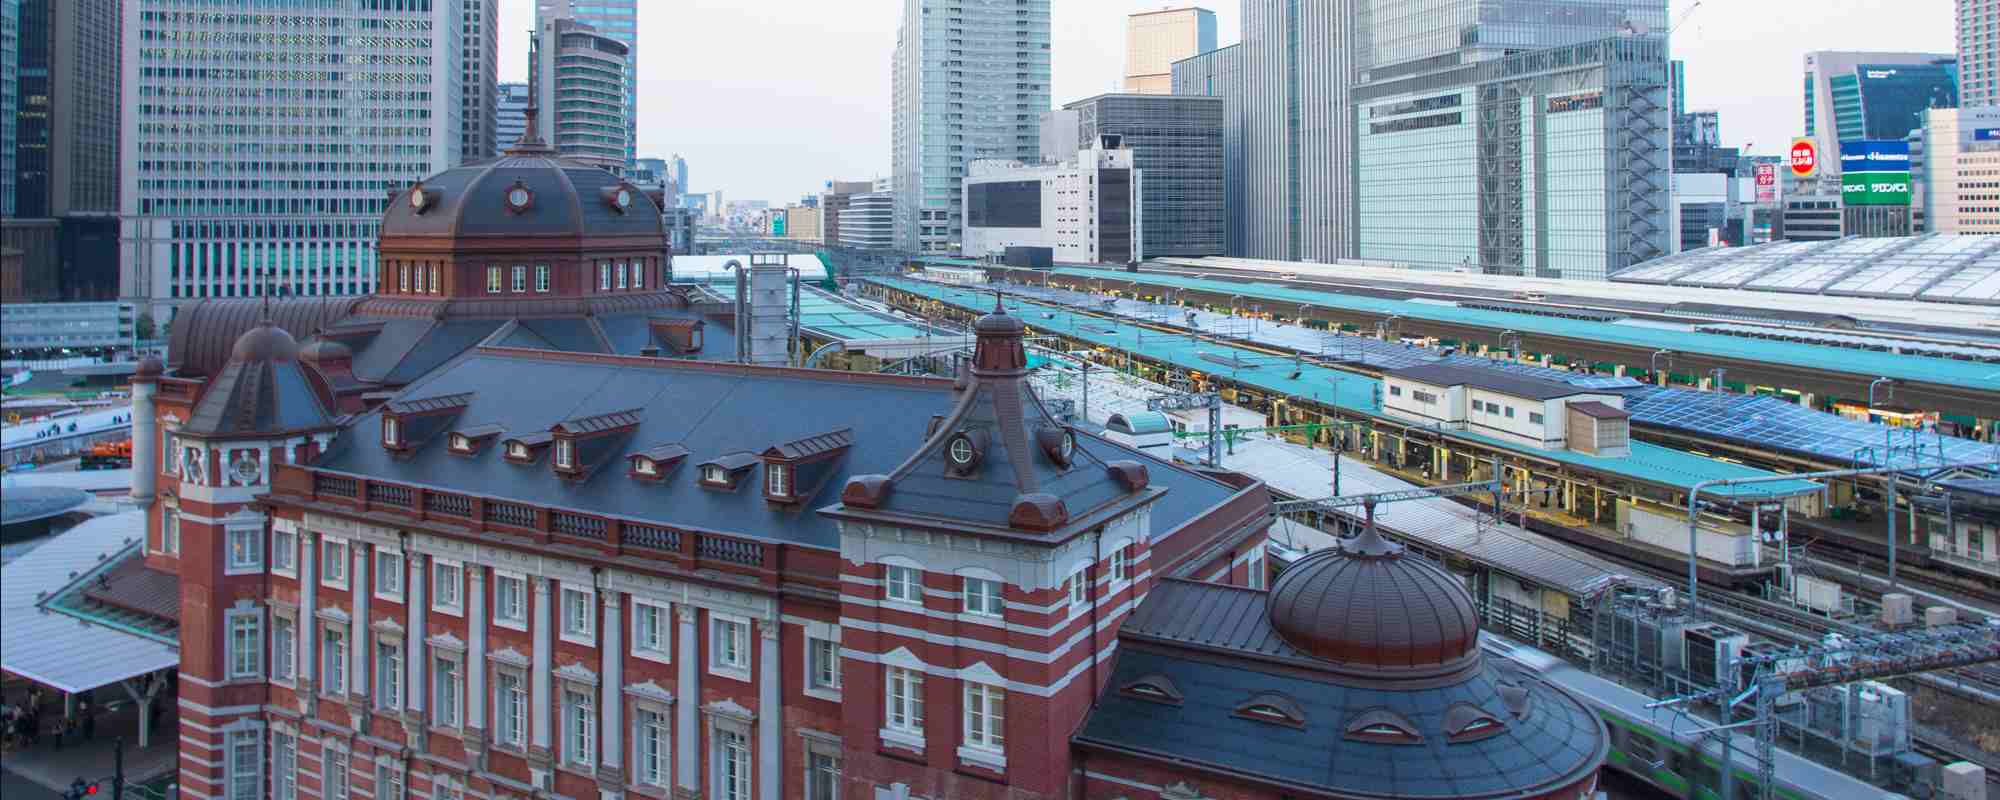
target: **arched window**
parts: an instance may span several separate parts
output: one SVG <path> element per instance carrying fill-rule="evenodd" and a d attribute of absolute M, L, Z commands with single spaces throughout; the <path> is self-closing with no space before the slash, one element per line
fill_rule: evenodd
<path fill-rule="evenodd" d="M 1505 730 L 1505 725 L 1498 717 L 1475 705 L 1461 701 L 1450 706 L 1443 717 L 1443 729 L 1448 741 L 1456 743 L 1474 741 L 1495 735 Z"/>
<path fill-rule="evenodd" d="M 1126 684 L 1120 688 L 1121 693 L 1133 697 L 1166 704 L 1179 705 L 1185 697 L 1172 680 L 1163 674 L 1153 673 L 1143 676 Z"/>
<path fill-rule="evenodd" d="M 1297 702 L 1285 694 L 1277 692 L 1260 692 L 1235 707 L 1233 716 L 1292 727 L 1303 727 L 1305 723 L 1304 712 Z"/>
<path fill-rule="evenodd" d="M 1418 733 L 1415 725 L 1402 715 L 1385 708 L 1377 708 L 1361 712 L 1348 722 L 1344 734 L 1348 740 L 1396 744 L 1420 744 L 1423 737 Z"/>

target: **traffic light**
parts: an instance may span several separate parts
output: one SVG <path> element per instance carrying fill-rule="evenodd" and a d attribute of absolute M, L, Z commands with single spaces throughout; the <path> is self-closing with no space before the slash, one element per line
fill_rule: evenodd
<path fill-rule="evenodd" d="M 78 778 L 72 782 L 70 786 L 64 793 L 65 800 L 80 800 L 97 795 L 99 791 L 99 783 Z"/>

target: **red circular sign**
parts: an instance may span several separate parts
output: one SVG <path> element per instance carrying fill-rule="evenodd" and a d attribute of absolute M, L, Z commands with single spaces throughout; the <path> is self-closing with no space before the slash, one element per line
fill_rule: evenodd
<path fill-rule="evenodd" d="M 1817 148 L 1811 141 L 1801 140 L 1793 143 L 1790 150 L 1789 157 L 1790 168 L 1795 176 L 1803 177 L 1811 175 L 1816 171 L 1817 163 Z"/>

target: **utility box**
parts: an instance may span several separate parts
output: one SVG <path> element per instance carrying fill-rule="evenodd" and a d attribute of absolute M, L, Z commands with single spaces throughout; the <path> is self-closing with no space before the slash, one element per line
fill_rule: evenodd
<path fill-rule="evenodd" d="M 1833 581 L 1798 574 L 1793 581 L 1793 600 L 1795 604 L 1830 616 L 1840 611 L 1843 603 L 1843 588 Z"/>
<path fill-rule="evenodd" d="M 1907 626 L 1914 622 L 1914 608 L 1911 596 L 1904 593 L 1887 593 L 1882 596 L 1881 613 L 1881 624 L 1890 627 Z"/>
<path fill-rule="evenodd" d="M 1949 606 L 1932 606 L 1925 609 L 1924 618 L 1926 627 L 1933 628 L 1954 625 L 1958 620 L 1957 610 Z"/>
<path fill-rule="evenodd" d="M 1986 770 L 1981 766 L 1967 762 L 1958 762 L 1944 767 L 1941 774 L 1941 795 L 1948 800 L 1986 800 Z"/>
<path fill-rule="evenodd" d="M 1690 681 L 1701 686 L 1736 686 L 1736 676 L 1733 671 L 1733 663 L 1741 654 L 1748 641 L 1747 635 L 1725 626 L 1714 624 L 1702 624 L 1684 629 L 1686 672 Z"/>

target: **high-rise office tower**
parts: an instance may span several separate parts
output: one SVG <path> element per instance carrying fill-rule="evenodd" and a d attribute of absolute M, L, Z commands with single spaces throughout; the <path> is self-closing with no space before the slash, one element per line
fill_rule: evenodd
<path fill-rule="evenodd" d="M 15 163 L 14 159 L 17 106 L 19 25 L 21 0 L 0 0 L 0 219 L 12 218 L 15 214 Z"/>
<path fill-rule="evenodd" d="M 1967 108 L 2000 106 L 2000 0 L 1957 0 L 1957 46 L 1961 79 L 1960 92 L 1960 106 Z"/>
<path fill-rule="evenodd" d="M 525 111 L 529 103 L 530 93 L 528 84 L 521 82 L 497 83 L 495 91 L 496 96 L 494 130 L 494 153 L 500 153 L 518 141 L 526 129 Z"/>
<path fill-rule="evenodd" d="M 1247 92 L 1243 84 L 1243 45 L 1237 44 L 1206 52 L 1172 65 L 1173 93 L 1177 95 L 1196 95 L 1220 98 L 1223 102 L 1221 112 L 1223 253 L 1230 255 L 1246 254 L 1245 237 L 1248 223 L 1245 213 L 1244 190 L 1244 100 Z"/>
<path fill-rule="evenodd" d="M 893 61 L 892 169 L 896 190 L 896 226 L 898 247 L 919 252 L 956 252 L 964 217 L 961 184 L 973 159 L 992 158 L 1039 161 L 1039 119 L 1050 107 L 1050 0 L 1021 0 L 1003 5 L 983 0 L 906 0 Z"/>
<path fill-rule="evenodd" d="M 1804 55 L 1804 115 L 1806 135 L 1814 139 L 1819 149 L 1822 179 L 1829 179 L 1840 174 L 1839 143 L 1863 139 L 1904 139 L 1911 131 L 1921 128 L 1924 109 L 1958 107 L 1960 66 L 1953 54 L 1814 51 Z"/>
<path fill-rule="evenodd" d="M 462 7 L 453 3 L 286 4 L 243 16 L 239 0 L 183 0 L 170 6 L 125 2 L 122 155 L 121 257 L 127 294 L 164 303 L 187 298 L 251 296 L 267 290 L 300 296 L 371 292 L 376 278 L 376 232 L 390 193 L 459 163 L 462 148 Z M 396 31 L 394 36 L 307 36 L 300 31 Z M 205 41 L 200 48 L 175 43 Z"/>
<path fill-rule="evenodd" d="M 565 17 L 551 17 L 540 29 L 531 58 L 535 75 L 532 86 L 538 111 L 539 136 L 567 157 L 621 174 L 635 163 L 627 137 L 632 130 L 625 115 L 627 106 L 618 100 L 623 96 L 626 46 L 615 38 L 598 33 L 589 24 Z"/>
<path fill-rule="evenodd" d="M 500 0 L 461 0 L 463 4 L 462 33 L 463 94 L 461 159 L 468 162 L 490 158 L 497 154 L 495 127 L 497 111 L 496 103 L 497 57 L 497 7 Z"/>
<path fill-rule="evenodd" d="M 1199 7 L 1185 7 L 1135 13 L 1128 16 L 1126 36 L 1126 65 L 1123 91 L 1127 93 L 1166 94 L 1172 90 L 1171 66 L 1174 62 L 1216 49 L 1216 19 L 1213 12 Z"/>
<path fill-rule="evenodd" d="M 1140 252 L 1146 257 L 1223 255 L 1225 234 L 1224 181 L 1224 100 L 1218 97 L 1123 93 L 1102 95 L 1070 103 L 1043 116 L 1043 157 L 1045 161 L 1067 160 L 1110 137 L 1133 153 L 1136 169 L 1143 173 L 1143 181 L 1137 183 L 1144 220 Z"/>
<path fill-rule="evenodd" d="M 1244 255 L 1263 258 L 1330 260 L 1353 255 L 1352 194 L 1353 134 L 1348 110 L 1355 55 L 1352 46 L 1359 0 L 1244 0 L 1242 25 L 1244 108 Z"/>
<path fill-rule="evenodd" d="M 6 246 L 21 251 L 21 299 L 109 299 L 118 296 L 115 223 L 118 202 L 120 20 L 118 0 L 13 0 L 10 11 L 15 20 L 12 65 L 13 125 L 11 213 L 0 215 Z"/>
<path fill-rule="evenodd" d="M 669 160 L 668 173 L 671 180 L 676 184 L 681 195 L 685 196 L 691 193 L 691 185 L 689 181 L 689 171 L 688 164 L 680 154 L 673 154 Z"/>
<path fill-rule="evenodd" d="M 636 101 L 638 40 L 637 35 L 637 8 L 641 0 L 537 0 L 537 30 L 541 29 L 543 21 L 555 16 L 566 16 L 591 26 L 595 32 L 620 42 L 626 47 L 623 86 L 626 152 L 625 157 L 628 167 L 636 158 Z"/>

